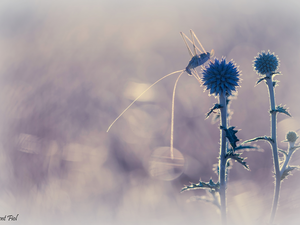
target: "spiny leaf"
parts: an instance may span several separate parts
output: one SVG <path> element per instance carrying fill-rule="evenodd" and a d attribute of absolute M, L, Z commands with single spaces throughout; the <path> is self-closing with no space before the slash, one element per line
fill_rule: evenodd
<path fill-rule="evenodd" d="M 281 149 L 279 149 L 277 150 L 286 156 L 288 156 L 288 153 L 285 151 Z"/>
<path fill-rule="evenodd" d="M 214 110 L 219 109 L 223 107 L 222 105 L 216 103 L 214 106 L 214 108 L 213 106 L 207 114 L 206 117 L 207 119 L 209 116 Z"/>
<path fill-rule="evenodd" d="M 271 72 L 270 74 L 271 76 L 274 75 L 283 75 L 279 72 Z"/>
<path fill-rule="evenodd" d="M 282 180 L 286 178 L 287 178 L 288 174 L 289 175 L 291 174 L 289 173 L 295 169 L 299 170 L 300 168 L 299 166 L 288 166 L 284 171 L 282 174 L 281 179 Z"/>
<path fill-rule="evenodd" d="M 213 115 L 212 122 L 211 120 L 212 124 L 215 124 L 220 118 L 220 111 L 217 111 L 217 113 Z M 229 106 L 231 100 L 227 97 L 226 100 L 226 105 Z M 232 96 L 228 96 L 231 97 L 235 95 L 230 95 Z M 228 115 L 230 112 L 231 111 L 228 111 Z"/>
<path fill-rule="evenodd" d="M 219 182 L 215 183 L 214 183 L 211 178 L 209 182 L 198 181 L 200 182 L 197 184 L 191 183 L 191 185 L 190 186 L 186 186 L 183 188 L 182 188 L 181 192 L 192 190 L 201 189 L 207 189 L 205 188 L 211 189 L 215 189 L 213 190 L 218 191 L 219 187 L 220 187 Z"/>
<path fill-rule="evenodd" d="M 227 129 L 226 129 L 222 126 L 219 127 L 224 130 L 225 130 L 226 134 L 226 136 L 228 139 L 233 149 L 237 148 L 236 147 L 236 142 L 240 141 L 239 140 L 236 136 L 235 133 L 239 132 L 238 131 L 233 129 L 236 127 L 231 127 Z"/>
<path fill-rule="evenodd" d="M 236 151 L 243 149 L 259 149 L 257 147 L 249 145 L 244 145 L 246 146 L 239 145 L 239 146 L 235 148 L 235 152 Z"/>
<path fill-rule="evenodd" d="M 268 79 L 270 79 L 270 77 L 266 77 L 268 76 L 264 77 L 258 80 L 256 84 L 257 85 L 262 81 Z"/>
<path fill-rule="evenodd" d="M 240 157 L 241 153 L 235 153 L 232 151 L 231 151 L 227 153 L 225 157 L 227 159 L 231 159 L 235 160 L 240 163 L 248 170 L 249 170 L 249 168 L 245 161 L 243 161 L 247 158 L 244 158 Z"/>
<path fill-rule="evenodd" d="M 227 97 L 226 100 L 226 104 L 228 107 L 228 105 L 231 100 Z M 231 96 L 234 97 L 232 96 L 236 96 L 232 94 Z"/>
<path fill-rule="evenodd" d="M 269 143 L 273 142 L 272 143 L 274 142 L 272 138 L 265 136 L 263 137 L 258 137 L 251 139 L 248 140 L 243 142 L 242 144 L 243 144 L 256 141 L 261 140 L 265 140 L 271 142 Z"/>
<path fill-rule="evenodd" d="M 291 117 L 291 116 L 287 110 L 287 108 L 282 107 L 284 106 L 278 105 L 280 106 L 277 106 L 275 110 L 271 110 L 270 113 L 279 112 L 279 113 L 283 113 Z"/>
<path fill-rule="evenodd" d="M 258 151 L 263 152 L 263 148 L 262 150 L 258 145 L 255 144 L 251 145 L 243 145 L 244 143 L 241 144 L 241 145 L 237 146 L 235 150 L 234 150 L 235 152 L 238 151 L 241 153 L 245 151 Z M 229 151 L 233 151 L 233 150 L 231 147 L 228 151 L 229 153 Z"/>

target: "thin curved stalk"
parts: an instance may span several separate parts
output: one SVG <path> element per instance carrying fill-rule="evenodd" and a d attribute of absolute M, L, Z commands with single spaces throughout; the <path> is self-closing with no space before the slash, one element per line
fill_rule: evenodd
<path fill-rule="evenodd" d="M 174 139 L 173 141 L 174 137 L 174 114 L 175 100 L 175 96 L 177 84 L 180 78 L 184 71 L 182 72 L 181 72 L 177 79 L 176 79 L 173 90 L 172 99 L 172 105 L 171 122 L 171 128 L 170 145 L 171 158 L 172 160 L 174 159 L 174 155 L 173 151 L 174 147 L 173 148 Z"/>

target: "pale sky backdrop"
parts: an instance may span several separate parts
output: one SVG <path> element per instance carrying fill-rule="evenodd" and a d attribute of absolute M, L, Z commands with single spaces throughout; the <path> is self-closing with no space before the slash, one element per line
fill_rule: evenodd
<path fill-rule="evenodd" d="M 269 105 L 267 89 L 264 83 L 254 86 L 259 77 L 253 70 L 253 61 L 258 52 L 269 50 L 279 56 L 281 76 L 275 76 L 280 81 L 276 91 L 276 103 L 288 106 L 293 118 L 282 115 L 278 115 L 278 139 L 280 148 L 287 149 L 287 144 L 283 142 L 288 131 L 300 129 L 300 108 L 299 104 L 300 84 L 299 74 L 300 68 L 300 1 L 252 0 L 209 0 L 172 0 L 123 0 L 0 0 L 0 91 L 1 95 L 0 198 L 0 217 L 19 214 L 17 224 L 106 224 L 110 225 L 171 224 L 218 224 L 220 219 L 216 207 L 208 203 L 188 201 L 193 196 L 206 194 L 204 190 L 180 193 L 181 188 L 191 182 L 218 180 L 212 169 L 219 154 L 219 123 L 212 124 L 212 118 L 205 119 L 205 115 L 217 101 L 213 96 L 209 96 L 194 78 L 186 74 L 179 80 L 175 102 L 174 142 L 176 162 L 169 159 L 171 105 L 172 93 L 176 75 L 166 78 L 151 89 L 118 120 L 107 134 L 106 130 L 112 121 L 148 86 L 166 74 L 186 68 L 190 57 L 179 32 L 183 32 L 189 36 L 189 30 L 193 29 L 207 51 L 214 49 L 216 58 L 233 59 L 241 71 L 242 79 L 236 98 L 231 103 L 232 117 L 229 124 L 239 130 L 237 136 L 242 141 L 259 136 L 269 135 Z M 258 141 L 259 151 L 244 152 L 251 171 L 244 170 L 241 165 L 234 162 L 229 174 L 228 193 L 228 218 L 231 224 L 263 224 L 268 220 L 273 197 L 273 166 L 270 145 Z M 300 172 L 296 172 L 283 182 L 276 224 L 299 224 L 300 196 Z M 300 152 L 295 152 L 290 165 L 300 165 Z"/>

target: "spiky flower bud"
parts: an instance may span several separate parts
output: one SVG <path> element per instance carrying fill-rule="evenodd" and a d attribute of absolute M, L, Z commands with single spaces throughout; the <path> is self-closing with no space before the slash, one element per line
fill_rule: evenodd
<path fill-rule="evenodd" d="M 234 62 L 231 61 L 227 63 L 226 62 L 225 58 L 221 58 L 223 59 L 220 61 L 216 58 L 214 62 L 210 62 L 208 66 L 203 70 L 203 75 L 202 82 L 203 80 L 205 87 L 206 85 L 206 90 L 210 90 L 210 94 L 221 95 L 221 93 L 225 93 L 227 96 L 232 94 L 231 92 L 236 90 L 235 87 L 238 86 L 239 78 L 239 71 L 237 67 L 235 66 Z"/>
<path fill-rule="evenodd" d="M 295 142 L 298 138 L 297 133 L 293 131 L 291 131 L 287 133 L 286 138 L 288 142 Z"/>
<path fill-rule="evenodd" d="M 256 58 L 255 56 L 254 65 L 253 64 L 254 68 L 259 74 L 264 74 L 271 73 L 276 71 L 279 65 L 279 60 L 277 56 L 273 53 L 272 52 L 271 54 L 269 50 L 266 54 L 263 50 Z"/>

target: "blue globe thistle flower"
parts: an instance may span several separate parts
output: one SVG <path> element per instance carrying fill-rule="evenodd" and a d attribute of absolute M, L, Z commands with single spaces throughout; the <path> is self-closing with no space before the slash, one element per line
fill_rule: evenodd
<path fill-rule="evenodd" d="M 226 62 L 225 58 L 222 58 L 221 62 L 217 59 L 216 58 L 214 62 L 210 62 L 208 66 L 203 70 L 203 75 L 202 82 L 203 80 L 205 87 L 206 85 L 206 90 L 210 90 L 210 94 L 221 95 L 221 93 L 225 93 L 227 96 L 232 94 L 231 92 L 236 90 L 235 87 L 238 86 L 239 76 L 239 71 L 237 67 L 235 66 L 234 62 L 231 61 L 227 63 Z"/>
<path fill-rule="evenodd" d="M 273 53 L 271 54 L 269 50 L 266 54 L 263 50 L 255 59 L 254 62 L 254 69 L 260 74 L 264 74 L 271 73 L 275 72 L 279 65 L 279 60 L 277 56 Z"/>

